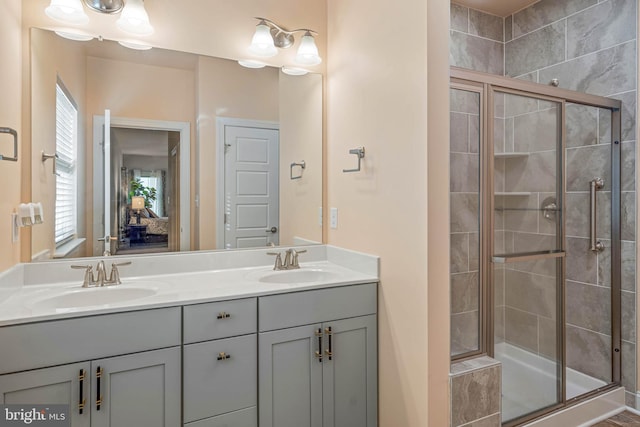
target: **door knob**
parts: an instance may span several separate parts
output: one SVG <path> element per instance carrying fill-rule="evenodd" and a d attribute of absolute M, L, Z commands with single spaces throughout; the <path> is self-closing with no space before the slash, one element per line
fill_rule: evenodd
<path fill-rule="evenodd" d="M 267 233 L 277 233 L 278 229 L 278 228 L 274 226 L 272 227 L 271 228 L 266 230 Z"/>

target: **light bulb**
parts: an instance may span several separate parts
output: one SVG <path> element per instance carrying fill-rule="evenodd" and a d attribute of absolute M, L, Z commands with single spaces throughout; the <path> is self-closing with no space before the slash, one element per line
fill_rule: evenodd
<path fill-rule="evenodd" d="M 126 32 L 142 36 L 151 35 L 154 31 L 154 30 L 150 23 L 148 15 L 144 7 L 143 0 L 128 0 L 126 3 L 116 24 L 120 29 Z"/>
<path fill-rule="evenodd" d="M 274 44 L 274 41 L 270 31 L 270 28 L 263 19 L 258 24 L 250 46 L 248 50 L 254 55 L 264 57 L 271 57 L 277 55 L 277 50 Z"/>
<path fill-rule="evenodd" d="M 301 39 L 301 42 L 296 55 L 295 60 L 297 63 L 311 66 L 320 64 L 322 61 L 318 53 L 318 50 L 314 38 L 308 30 Z"/>
<path fill-rule="evenodd" d="M 69 24 L 83 25 L 89 23 L 89 18 L 84 11 L 82 4 L 80 0 L 51 0 L 50 5 L 45 10 L 45 14 L 52 19 Z"/>

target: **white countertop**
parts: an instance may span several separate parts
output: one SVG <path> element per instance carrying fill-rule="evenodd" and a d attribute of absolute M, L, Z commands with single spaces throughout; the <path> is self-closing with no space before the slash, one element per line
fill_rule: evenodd
<path fill-rule="evenodd" d="M 323 246 L 324 252 L 315 248 L 310 253 L 317 252 L 309 262 L 300 262 L 300 270 L 273 271 L 272 266 L 238 267 L 241 263 L 236 262 L 235 267 L 193 271 L 183 271 L 186 258 L 178 254 L 161 258 L 164 263 L 176 262 L 182 264 L 179 272 L 130 276 L 123 267 L 120 274 L 124 284 L 97 288 L 82 288 L 81 274 L 79 279 L 58 281 L 54 283 L 45 283 L 40 279 L 25 284 L 25 277 L 32 273 L 24 271 L 5 274 L 0 279 L 0 286 L 3 290 L 0 300 L 0 326 L 119 312 L 201 303 L 355 284 L 378 282 L 378 258 L 336 248 Z M 318 272 L 323 275 L 321 280 L 298 283 L 265 283 L 263 278 L 302 272 Z M 48 302 L 60 296 L 82 293 L 83 306 L 65 307 L 51 307 Z M 136 298 L 104 304 L 105 294 L 122 290 L 131 289 L 141 294 Z M 54 278 L 66 273 L 51 271 L 69 266 L 56 263 L 48 263 L 48 268 L 42 268 L 44 263 L 32 268 L 45 272 L 50 269 Z M 141 263 L 147 262 L 146 258 L 137 257 L 134 262 Z M 121 261 L 125 259 L 109 258 L 106 262 L 108 267 L 111 261 Z M 238 251 L 238 257 L 246 257 L 246 252 Z M 16 284 L 16 277 L 22 277 L 23 283 Z M 159 257 L 150 257 L 153 263 L 158 263 Z M 355 269 L 345 267 L 345 263 L 355 266 Z M 224 257 L 229 257 L 229 252 L 222 252 Z M 82 272 L 75 269 L 75 276 Z M 25 264 L 27 270 L 31 264 Z"/>

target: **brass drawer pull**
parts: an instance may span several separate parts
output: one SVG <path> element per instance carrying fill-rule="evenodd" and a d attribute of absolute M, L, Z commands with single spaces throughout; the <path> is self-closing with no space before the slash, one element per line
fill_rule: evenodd
<path fill-rule="evenodd" d="M 97 385 L 96 386 L 97 391 L 96 406 L 96 411 L 100 411 L 102 403 L 103 403 L 103 397 L 101 393 L 101 378 L 103 374 L 103 370 L 101 367 L 97 367 L 96 374 Z"/>
<path fill-rule="evenodd" d="M 220 361 L 227 360 L 231 358 L 231 356 L 230 355 L 225 353 L 226 352 L 220 352 L 218 355 L 217 360 Z"/>
<path fill-rule="evenodd" d="M 332 327 L 327 327 L 326 329 L 325 327 L 325 332 L 328 337 L 328 348 L 326 351 L 327 357 L 328 355 L 329 360 L 332 360 L 333 355 L 332 348 L 332 337 L 333 333 L 332 331 Z"/>
<path fill-rule="evenodd" d="M 316 330 L 315 331 L 314 335 L 318 338 L 318 349 L 315 353 L 315 357 L 317 358 L 319 363 L 322 363 L 323 356 L 322 355 L 322 329 L 320 328 Z"/>
<path fill-rule="evenodd" d="M 80 369 L 79 375 L 78 380 L 79 378 L 79 402 L 78 404 L 79 414 L 82 415 L 85 407 L 86 401 L 84 397 L 84 389 L 85 371 L 84 369 Z"/>
<path fill-rule="evenodd" d="M 225 312 L 221 312 L 217 315 L 217 319 L 227 319 L 231 317 L 231 315 L 229 313 Z"/>

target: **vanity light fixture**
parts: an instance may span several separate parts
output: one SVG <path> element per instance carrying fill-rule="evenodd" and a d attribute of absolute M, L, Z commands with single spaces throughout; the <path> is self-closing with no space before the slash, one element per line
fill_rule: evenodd
<path fill-rule="evenodd" d="M 121 12 L 121 16 L 116 22 L 117 27 L 128 33 L 140 36 L 144 36 L 152 34 L 154 30 L 150 23 L 148 15 L 144 6 L 143 0 L 121 0 L 51 0 L 50 4 L 45 10 L 46 15 L 55 20 L 72 25 L 85 25 L 89 23 L 89 16 L 84 12 L 83 3 L 92 10 L 100 13 L 113 14 Z"/>
<path fill-rule="evenodd" d="M 84 11 L 81 0 L 51 0 L 50 5 L 45 10 L 46 15 L 55 20 L 71 24 L 77 24 L 81 25 L 89 23 L 89 18 Z"/>
<path fill-rule="evenodd" d="M 308 29 L 304 29 L 288 30 L 281 26 L 266 18 L 256 17 L 259 22 L 256 28 L 249 50 L 253 55 L 264 57 L 271 57 L 277 54 L 277 48 L 285 49 L 291 47 L 295 42 L 294 34 L 297 32 L 304 32 L 296 57 L 296 62 L 305 65 L 319 65 L 322 61 L 318 53 L 314 37 L 315 31 Z"/>

